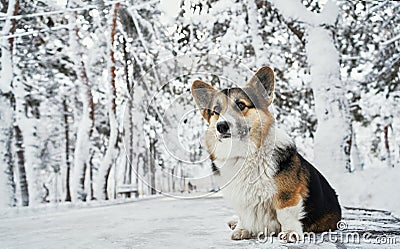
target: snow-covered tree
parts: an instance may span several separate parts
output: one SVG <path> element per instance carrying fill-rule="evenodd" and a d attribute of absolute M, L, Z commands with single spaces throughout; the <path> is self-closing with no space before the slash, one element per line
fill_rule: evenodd
<path fill-rule="evenodd" d="M 116 151 L 119 130 L 117 121 L 116 112 L 116 100 L 117 96 L 116 87 L 116 76 L 115 55 L 114 48 L 116 36 L 117 24 L 118 12 L 120 5 L 119 3 L 116 3 L 111 10 L 109 29 L 106 33 L 107 43 L 108 44 L 107 49 L 108 53 L 107 54 L 107 69 L 109 70 L 107 82 L 106 86 L 108 98 L 107 108 L 108 116 L 110 127 L 110 135 L 108 141 L 108 145 L 102 162 L 99 169 L 98 180 L 98 189 L 97 198 L 102 199 L 107 199 L 109 198 L 107 193 L 108 179 L 112 165 L 115 163 Z"/>
<path fill-rule="evenodd" d="M 69 34 L 71 47 L 70 48 L 73 53 L 73 59 L 77 76 L 77 84 L 79 91 L 79 98 L 82 102 L 82 112 L 80 118 L 79 124 L 77 127 L 77 135 L 74 154 L 74 158 L 73 177 L 71 183 L 72 188 L 71 193 L 72 200 L 86 200 L 87 193 L 85 190 L 85 178 L 89 160 L 89 153 L 91 145 L 91 141 L 90 139 L 93 131 L 94 119 L 94 106 L 92 92 L 87 71 L 87 67 L 83 57 L 84 49 L 81 44 L 81 38 L 78 15 L 76 12 L 71 14 L 70 18 L 71 28 Z M 75 8 L 79 5 L 74 1 L 70 3 L 71 7 Z"/>
<path fill-rule="evenodd" d="M 15 65 L 15 41 L 14 37 L 17 26 L 16 20 L 12 17 L 18 15 L 20 4 L 19 0 L 8 1 L 8 6 L 3 6 L 7 11 L 6 16 L 9 17 L 4 24 L 2 31 L 3 36 L 1 43 L 2 61 L 1 70 L 2 84 L 1 95 L 3 108 L 4 122 L 1 136 L 4 136 L 3 142 L 5 146 L 2 161 L 6 167 L 3 171 L 7 174 L 8 180 L 7 179 L 8 186 L 3 186 L 6 190 L 9 189 L 8 202 L 10 206 L 14 205 L 15 193 L 13 182 L 13 158 L 11 146 L 11 141 L 14 141 L 14 149 L 16 157 L 15 161 L 17 165 L 19 180 L 19 188 L 21 192 L 21 203 L 24 207 L 29 205 L 29 192 L 27 176 L 25 164 L 26 160 L 25 156 L 24 135 L 21 129 L 21 124 L 24 120 L 24 97 L 25 91 L 21 81 L 14 78 L 19 72 Z"/>
<path fill-rule="evenodd" d="M 351 118 L 349 112 L 346 96 L 347 91 L 341 79 L 340 72 L 339 54 L 335 46 L 329 26 L 334 26 L 338 15 L 338 8 L 333 1 L 328 1 L 321 13 L 315 13 L 308 10 L 301 2 L 293 0 L 289 2 L 272 1 L 286 19 L 297 21 L 304 23 L 306 32 L 306 42 L 305 47 L 307 55 L 307 60 L 310 66 L 311 80 L 315 102 L 315 110 L 318 122 L 317 130 L 314 139 L 314 149 L 315 161 L 323 170 L 328 172 L 337 167 L 344 166 L 347 170 L 351 169 L 350 153 L 352 134 Z"/>

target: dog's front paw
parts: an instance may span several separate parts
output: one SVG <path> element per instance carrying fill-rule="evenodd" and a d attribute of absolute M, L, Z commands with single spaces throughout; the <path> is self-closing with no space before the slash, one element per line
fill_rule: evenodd
<path fill-rule="evenodd" d="M 278 237 L 280 241 L 287 243 L 294 243 L 300 241 L 302 238 L 302 233 L 291 230 L 287 231 L 283 231 L 278 234 Z"/>
<path fill-rule="evenodd" d="M 233 221 L 230 221 L 227 223 L 229 227 L 231 230 L 235 230 L 235 229 L 237 225 L 238 221 L 237 221 L 231 220 Z"/>
<path fill-rule="evenodd" d="M 251 234 L 248 230 L 244 229 L 235 229 L 232 234 L 231 239 L 234 240 L 240 240 L 249 239 L 251 238 Z"/>

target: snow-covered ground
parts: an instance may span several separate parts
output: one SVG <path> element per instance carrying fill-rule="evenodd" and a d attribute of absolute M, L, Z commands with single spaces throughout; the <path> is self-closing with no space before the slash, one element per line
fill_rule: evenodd
<path fill-rule="evenodd" d="M 399 193 L 400 183 L 399 179 L 400 175 L 400 168 L 398 167 L 393 168 L 375 167 L 356 172 L 351 174 L 349 173 L 326 175 L 339 196 L 340 204 L 347 206 L 354 206 L 366 208 L 389 210 L 398 217 L 400 217 L 400 195 Z"/>
<path fill-rule="evenodd" d="M 400 245 L 400 222 L 387 212 L 359 210 L 346 210 L 344 216 L 347 224 L 346 231 L 370 232 L 374 238 L 378 236 L 394 237 L 397 244 L 390 244 L 380 245 L 372 243 L 336 243 L 330 242 L 293 245 L 283 244 L 276 240 L 263 243 L 256 240 L 238 241 L 232 241 L 226 222 L 232 218 L 233 212 L 217 194 L 207 198 L 189 199 L 181 199 L 161 197 L 124 203 L 114 203 L 114 205 L 65 208 L 65 206 L 46 208 L 34 211 L 27 209 L 15 209 L 11 212 L 3 214 L 0 218 L 0 248 L 264 248 L 268 247 L 281 248 L 367 248 L 375 247 L 396 248 Z"/>

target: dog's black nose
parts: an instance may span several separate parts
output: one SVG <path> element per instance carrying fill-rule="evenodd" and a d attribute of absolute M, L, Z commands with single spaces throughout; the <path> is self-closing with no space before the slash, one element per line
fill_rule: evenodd
<path fill-rule="evenodd" d="M 222 134 L 224 134 L 228 133 L 229 129 L 229 126 L 227 121 L 221 121 L 217 123 L 217 127 L 216 127 L 218 132 Z"/>

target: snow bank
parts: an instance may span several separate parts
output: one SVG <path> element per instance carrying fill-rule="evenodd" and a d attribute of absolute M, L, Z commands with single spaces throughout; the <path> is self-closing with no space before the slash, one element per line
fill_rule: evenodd
<path fill-rule="evenodd" d="M 370 168 L 353 173 L 343 173 L 333 176 L 325 175 L 339 196 L 339 199 L 342 206 L 350 206 L 376 209 L 389 210 L 398 217 L 400 217 L 400 196 L 399 192 L 400 186 L 400 168 L 378 167 L 380 168 Z"/>

